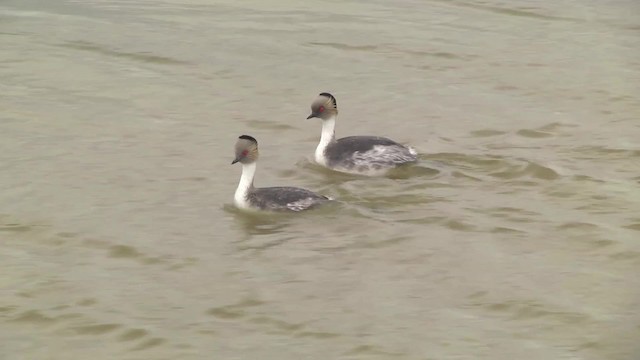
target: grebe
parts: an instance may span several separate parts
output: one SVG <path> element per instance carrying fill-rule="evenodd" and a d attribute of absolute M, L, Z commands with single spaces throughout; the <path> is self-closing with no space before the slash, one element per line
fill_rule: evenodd
<path fill-rule="evenodd" d="M 293 187 L 277 187 L 255 188 L 253 184 L 258 156 L 258 145 L 256 139 L 248 135 L 241 135 L 235 145 L 235 158 L 231 164 L 239 162 L 242 164 L 242 173 L 240 181 L 234 197 L 234 202 L 237 207 L 244 209 L 266 210 L 277 211 L 300 211 L 310 209 L 331 200 L 330 198 L 317 194 L 305 189 Z"/>
<path fill-rule="evenodd" d="M 315 161 L 319 164 L 334 170 L 353 174 L 372 175 L 381 175 L 400 165 L 417 161 L 417 152 L 412 148 L 397 143 L 385 137 L 371 136 L 351 136 L 335 140 L 335 124 L 338 112 L 335 96 L 323 91 L 311 104 L 311 113 L 306 119 L 319 118 L 323 121 L 322 126 L 321 138 L 315 152 Z"/>

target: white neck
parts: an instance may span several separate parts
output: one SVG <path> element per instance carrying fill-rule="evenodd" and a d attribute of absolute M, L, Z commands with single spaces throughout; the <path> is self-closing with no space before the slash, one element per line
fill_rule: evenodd
<path fill-rule="evenodd" d="M 248 207 L 247 198 L 248 193 L 253 187 L 253 183 L 256 170 L 256 166 L 257 162 L 253 162 L 248 164 L 242 164 L 242 173 L 241 178 L 234 196 L 234 200 L 236 205 L 240 207 Z"/>
<path fill-rule="evenodd" d="M 335 115 L 330 118 L 323 121 L 322 127 L 321 138 L 315 152 L 315 161 L 326 166 L 325 158 L 324 153 L 328 145 L 334 140 L 335 136 L 335 125 L 336 117 Z"/>

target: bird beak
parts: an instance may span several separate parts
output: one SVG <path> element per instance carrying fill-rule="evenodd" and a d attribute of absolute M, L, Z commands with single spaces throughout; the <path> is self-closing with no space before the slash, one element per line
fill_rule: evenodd
<path fill-rule="evenodd" d="M 235 159 L 231 162 L 232 165 L 240 161 L 241 160 L 239 157 Z"/>
<path fill-rule="evenodd" d="M 311 119 L 312 118 L 317 117 L 317 114 L 313 113 L 311 113 L 307 118 L 307 119 Z"/>

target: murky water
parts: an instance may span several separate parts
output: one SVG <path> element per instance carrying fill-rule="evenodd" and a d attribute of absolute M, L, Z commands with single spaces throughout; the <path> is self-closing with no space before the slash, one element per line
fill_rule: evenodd
<path fill-rule="evenodd" d="M 640 4 L 636 1 L 327 1 L 303 3 L 290 1 L 112 0 L 67 1 L 3 0 L 0 11 L 0 359 L 637 359 L 640 354 L 640 105 Z M 321 91 L 333 92 L 340 108 L 337 135 L 384 135 L 415 146 L 423 154 L 419 165 L 384 178 L 361 178 L 328 172 L 310 163 L 320 132 L 320 123 L 305 120 L 310 102 Z M 256 185 L 299 185 L 341 199 L 340 205 L 296 216 L 242 214 L 230 206 L 241 169 L 229 165 L 237 135 L 257 136 L 262 148 Z"/>

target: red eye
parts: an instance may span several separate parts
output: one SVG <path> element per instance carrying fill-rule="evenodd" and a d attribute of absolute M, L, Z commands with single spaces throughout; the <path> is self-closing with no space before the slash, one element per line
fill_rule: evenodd
<path fill-rule="evenodd" d="M 325 110 L 324 106 L 320 106 L 318 110 L 319 112 L 323 112 Z"/>
<path fill-rule="evenodd" d="M 244 150 L 242 153 L 243 158 L 244 157 L 247 156 L 248 152 L 248 150 Z"/>

